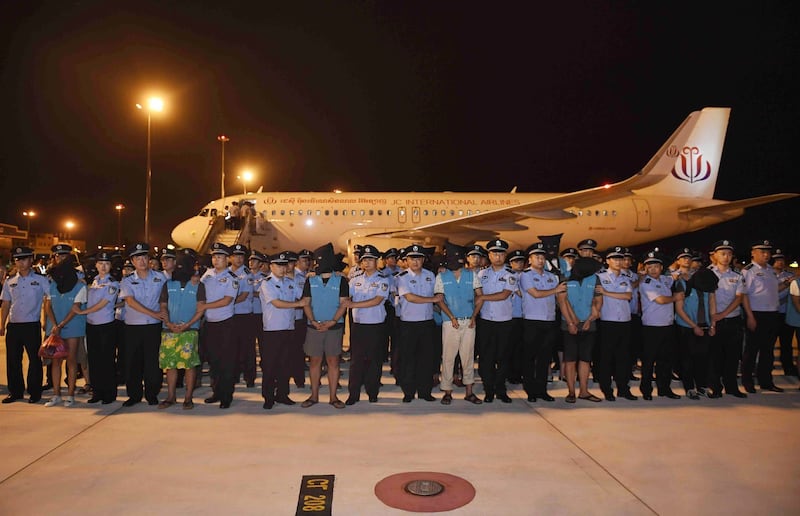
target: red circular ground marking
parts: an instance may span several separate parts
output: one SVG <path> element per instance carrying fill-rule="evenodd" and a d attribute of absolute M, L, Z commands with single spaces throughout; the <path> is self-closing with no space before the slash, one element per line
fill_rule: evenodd
<path fill-rule="evenodd" d="M 452 510 L 463 506 L 472 501 L 476 492 L 472 484 L 464 479 L 450 474 L 435 472 L 405 472 L 386 477 L 377 483 L 374 490 L 376 496 L 385 504 L 391 507 L 412 512 L 440 512 Z M 440 494 L 429 496 L 414 495 L 406 491 L 405 487 L 410 482 L 415 480 L 433 480 L 443 485 L 444 489 Z"/>

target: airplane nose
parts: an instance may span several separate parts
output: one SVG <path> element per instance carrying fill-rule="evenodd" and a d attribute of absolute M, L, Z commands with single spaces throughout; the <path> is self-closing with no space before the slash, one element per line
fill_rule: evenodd
<path fill-rule="evenodd" d="M 196 249 L 199 245 L 202 234 L 199 233 L 198 228 L 199 225 L 197 220 L 198 216 L 193 218 L 183 221 L 174 228 L 171 234 L 172 240 L 180 247 Z"/>

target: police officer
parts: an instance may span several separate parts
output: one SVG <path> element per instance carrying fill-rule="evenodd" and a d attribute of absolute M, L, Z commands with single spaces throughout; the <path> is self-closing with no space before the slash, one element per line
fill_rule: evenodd
<path fill-rule="evenodd" d="M 745 310 L 747 334 L 742 361 L 742 382 L 747 392 L 754 393 L 753 374 L 758 356 L 757 373 L 760 389 L 783 393 L 783 389 L 774 384 L 772 374 L 774 355 L 774 347 L 781 321 L 779 311 L 779 291 L 786 289 L 787 284 L 779 281 L 774 270 L 769 264 L 773 244 L 768 240 L 760 240 L 751 245 L 751 263 L 746 266 L 742 272 L 745 289 L 743 304 Z"/>
<path fill-rule="evenodd" d="M 523 293 L 522 306 L 524 321 L 524 352 L 523 356 L 524 372 L 524 387 L 530 402 L 534 402 L 539 398 L 550 403 L 555 399 L 547 393 L 547 378 L 556 336 L 556 295 L 566 292 L 566 287 L 555 274 L 545 270 L 547 250 L 543 242 L 537 242 L 528 248 L 529 266 L 520 277 L 520 289 Z"/>
<path fill-rule="evenodd" d="M 250 324 L 251 334 L 254 335 L 253 341 L 253 345 L 260 349 L 260 342 L 263 336 L 262 323 L 263 314 L 260 296 L 260 284 L 268 277 L 269 269 L 269 257 L 262 253 L 256 250 L 251 250 L 251 254 L 248 261 L 248 265 L 251 272 L 253 285 L 253 303 L 252 305 L 253 311 L 250 315 Z M 255 361 L 255 347 L 253 353 Z"/>
<path fill-rule="evenodd" d="M 308 300 L 299 296 L 295 291 L 295 284 L 285 277 L 289 258 L 285 251 L 270 256 L 270 275 L 261 282 L 259 295 L 261 299 L 262 311 L 263 337 L 259 340 L 262 375 L 262 394 L 264 401 L 263 408 L 268 410 L 273 408 L 275 402 L 288 405 L 295 405 L 294 401 L 289 398 L 288 369 L 288 360 L 295 324 L 295 308 L 301 308 L 307 304 Z"/>
<path fill-rule="evenodd" d="M 426 256 L 423 246 L 414 244 L 406 248 L 405 256 L 408 263 L 408 269 L 396 276 L 399 301 L 398 317 L 401 346 L 399 353 L 399 382 L 404 394 L 403 403 L 411 403 L 416 393 L 419 398 L 428 401 L 436 401 L 431 392 L 433 385 L 432 368 L 437 358 L 434 353 L 434 332 L 436 328 L 433 318 L 433 305 L 441 300 L 444 296 L 434 293 L 435 277 L 433 273 L 422 266 Z"/>
<path fill-rule="evenodd" d="M 670 386 L 672 370 L 671 365 L 672 348 L 674 347 L 674 300 L 671 287 L 673 282 L 671 276 L 663 274 L 664 261 L 660 252 L 654 248 L 646 254 L 643 262 L 645 267 L 646 275 L 639 284 L 639 292 L 641 300 L 642 362 L 640 390 L 645 400 L 652 400 L 652 379 L 654 364 L 656 364 L 656 382 L 659 396 L 677 399 L 681 397 L 672 391 Z"/>
<path fill-rule="evenodd" d="M 593 258 L 598 244 L 595 240 L 589 238 L 580 241 L 577 245 L 577 252 L 580 257 L 584 257 Z"/>
<path fill-rule="evenodd" d="M 27 389 L 29 396 L 29 403 L 37 403 L 41 398 L 43 374 L 42 363 L 38 353 L 42 337 L 41 321 L 42 305 L 45 297 L 49 296 L 50 286 L 48 279 L 33 272 L 32 266 L 34 250 L 28 247 L 15 247 L 11 253 L 18 273 L 4 281 L 0 299 L 3 300 L 0 319 L 0 336 L 6 336 L 6 365 L 9 395 L 1 401 L 5 404 L 22 399 L 26 388 L 22 372 L 22 357 L 24 349 L 28 356 Z"/>
<path fill-rule="evenodd" d="M 115 342 L 116 333 L 115 322 L 115 307 L 119 292 L 120 284 L 110 276 L 111 264 L 111 255 L 107 252 L 99 252 L 96 257 L 96 266 L 98 273 L 88 288 L 86 309 L 76 312 L 80 315 L 86 315 L 86 335 L 89 366 L 92 377 L 92 396 L 87 403 L 98 403 L 109 404 L 116 400 L 117 394 L 116 370 L 115 357 L 116 353 Z"/>
<path fill-rule="evenodd" d="M 517 288 L 517 279 L 515 273 L 504 264 L 509 245 L 506 241 L 498 239 L 488 242 L 487 247 L 489 254 L 490 266 L 478 272 L 481 287 L 476 295 L 476 307 L 480 312 L 480 320 L 477 330 L 477 338 L 480 348 L 479 372 L 484 384 L 485 402 L 491 403 L 496 397 L 505 403 L 512 403 L 506 392 L 506 384 L 511 356 L 510 337 L 512 322 L 512 307 L 511 296 Z"/>
<path fill-rule="evenodd" d="M 289 366 L 289 376 L 293 378 L 295 385 L 299 388 L 305 387 L 305 354 L 303 350 L 307 328 L 307 320 L 303 309 L 299 308 L 295 310 L 295 329 L 293 335 L 293 343 L 291 347 L 288 368 Z M 289 262 L 287 265 L 287 270 L 286 277 L 293 282 L 297 293 L 302 293 L 306 282 L 306 276 L 309 262 L 308 255 L 311 254 L 309 250 L 301 250 L 306 256 L 301 258 L 299 254 L 291 251 L 287 251 Z"/>
<path fill-rule="evenodd" d="M 224 244 L 217 242 L 211 245 L 212 265 L 204 274 L 201 279 L 205 289 L 206 299 L 205 310 L 205 338 L 213 390 L 212 396 L 205 399 L 205 403 L 220 403 L 221 410 L 229 408 L 233 398 L 237 351 L 233 346 L 234 330 L 233 316 L 235 312 L 234 303 L 239 294 L 239 283 L 235 274 L 229 269 L 227 260 L 231 253 L 230 248 Z"/>
<path fill-rule="evenodd" d="M 168 281 L 172 278 L 172 274 L 176 267 L 176 260 L 177 256 L 175 247 L 169 244 L 161 249 L 160 256 L 161 271 Z"/>
<path fill-rule="evenodd" d="M 231 273 L 235 276 L 238 283 L 238 291 L 234 305 L 232 344 L 236 354 L 236 366 L 234 372 L 234 382 L 238 381 L 241 373 L 248 388 L 254 387 L 256 375 L 255 354 L 255 337 L 251 323 L 253 310 L 253 276 L 250 269 L 244 265 L 245 258 L 250 254 L 248 248 L 241 244 L 235 244 L 230 247 L 231 255 L 229 259 Z"/>
<path fill-rule="evenodd" d="M 348 386 L 349 396 L 345 404 L 352 405 L 359 400 L 361 386 L 363 383 L 370 402 L 377 402 L 379 389 L 386 330 L 385 322 L 386 318 L 385 303 L 389 294 L 390 280 L 381 272 L 377 270 L 377 260 L 381 253 L 372 245 L 364 245 L 359 263 L 362 273 L 351 280 L 349 285 L 350 303 L 352 318 L 350 343 L 351 347 L 351 359 Z"/>
<path fill-rule="evenodd" d="M 630 324 L 631 316 L 629 303 L 632 296 L 633 287 L 629 276 L 622 274 L 622 265 L 625 247 L 615 246 L 606 251 L 606 261 L 607 269 L 598 273 L 599 283 L 596 288 L 603 297 L 600 324 L 600 350 L 597 377 L 607 401 L 616 401 L 611 387 L 612 371 L 617 388 L 617 396 L 630 400 L 637 400 L 636 396 L 631 393 L 628 384 L 630 373 L 630 343 L 631 333 Z"/>
<path fill-rule="evenodd" d="M 562 275 L 564 279 L 569 279 L 571 274 L 572 267 L 576 259 L 579 256 L 577 248 L 570 248 L 572 247 L 562 250 L 559 256 L 559 266 Z"/>
<path fill-rule="evenodd" d="M 158 396 L 162 383 L 162 372 L 159 366 L 159 351 L 163 316 L 160 312 L 159 298 L 165 281 L 164 274 L 149 268 L 149 258 L 150 246 L 146 243 L 137 243 L 128 255 L 136 271 L 121 281 L 119 298 L 126 302 L 125 319 L 125 344 L 126 386 L 128 398 L 122 405 L 128 408 L 140 402 L 143 394 L 142 382 L 144 379 L 144 395 L 149 405 L 158 405 Z"/>
<path fill-rule="evenodd" d="M 782 321 L 779 330 L 780 358 L 784 375 L 787 376 L 798 376 L 798 369 L 794 362 L 792 344 L 793 338 L 795 334 L 795 328 L 785 322 L 789 297 L 789 288 L 785 288 L 779 292 L 779 311 Z M 782 249 L 776 248 L 772 255 L 773 264 L 772 265 L 780 282 L 790 285 L 792 281 L 795 277 L 794 273 L 786 269 L 786 259 Z"/>
<path fill-rule="evenodd" d="M 714 264 L 708 267 L 718 278 L 718 287 L 715 293 L 716 313 L 712 314 L 712 322 L 715 326 L 715 335 L 710 341 L 710 375 L 709 386 L 714 394 L 721 393 L 724 384 L 725 394 L 744 399 L 747 395 L 739 390 L 737 376 L 742 351 L 743 337 L 743 327 L 741 313 L 741 305 L 744 295 L 744 283 L 742 275 L 732 268 L 734 247 L 731 241 L 723 239 L 714 243 L 712 247 L 711 258 Z"/>

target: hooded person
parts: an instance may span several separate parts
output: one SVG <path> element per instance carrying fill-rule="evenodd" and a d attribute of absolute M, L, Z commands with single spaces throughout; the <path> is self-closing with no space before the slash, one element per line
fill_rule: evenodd
<path fill-rule="evenodd" d="M 303 346 L 304 353 L 310 357 L 309 368 L 311 395 L 300 405 L 304 408 L 308 408 L 318 403 L 323 356 L 325 357 L 328 368 L 329 394 L 329 403 L 337 409 L 342 409 L 346 405 L 336 396 L 336 389 L 339 379 L 339 357 L 342 351 L 342 344 L 344 325 L 344 314 L 348 307 L 349 287 L 347 278 L 335 272 L 338 259 L 334 253 L 332 243 L 327 243 L 313 252 L 316 263 L 315 274 L 308 277 L 303 288 L 302 298 L 305 302 L 303 308 L 307 321 L 306 337 Z"/>

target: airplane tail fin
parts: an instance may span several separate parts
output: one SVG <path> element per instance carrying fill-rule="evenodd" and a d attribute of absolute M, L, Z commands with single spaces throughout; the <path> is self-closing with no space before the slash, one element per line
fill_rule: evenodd
<path fill-rule="evenodd" d="M 702 199 L 709 199 L 713 198 L 731 108 L 708 107 L 692 113 L 688 117 L 644 167 L 640 174 L 657 180 L 656 183 L 637 191 L 638 194 L 673 196 Z"/>

